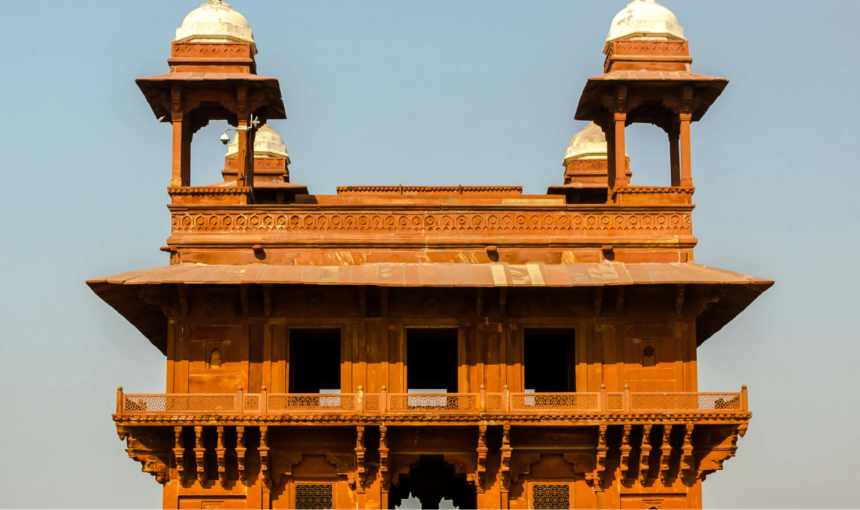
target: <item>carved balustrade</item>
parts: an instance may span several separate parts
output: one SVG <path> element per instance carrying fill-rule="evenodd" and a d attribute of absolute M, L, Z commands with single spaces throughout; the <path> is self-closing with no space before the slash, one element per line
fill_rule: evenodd
<path fill-rule="evenodd" d="M 306 394 L 246 393 L 241 392 L 218 394 L 125 394 L 119 389 L 117 396 L 117 416 L 218 414 L 229 415 L 331 414 L 366 415 L 370 418 L 387 415 L 422 414 L 510 415 L 557 414 L 574 415 L 578 413 L 597 415 L 748 413 L 747 391 L 745 387 L 740 393 L 701 393 L 629 392 L 607 392 L 545 393 L 486 392 L 482 389 L 479 393 L 389 393 L 385 391 L 376 393 Z"/>
<path fill-rule="evenodd" d="M 421 207 L 366 207 L 359 210 L 342 206 L 324 206 L 306 207 L 293 205 L 237 206 L 171 206 L 173 241 L 181 243 L 180 239 L 190 239 L 195 236 L 230 238 L 230 242 L 241 243 L 244 235 L 257 239 L 263 233 L 270 242 L 299 242 L 306 236 L 317 239 L 321 236 L 346 242 L 357 242 L 370 236 L 395 234 L 391 241 L 396 243 L 399 237 L 451 237 L 465 241 L 470 238 L 501 237 L 523 238 L 552 236 L 595 237 L 692 236 L 691 204 L 642 205 L 590 205 L 466 207 L 451 206 Z"/>

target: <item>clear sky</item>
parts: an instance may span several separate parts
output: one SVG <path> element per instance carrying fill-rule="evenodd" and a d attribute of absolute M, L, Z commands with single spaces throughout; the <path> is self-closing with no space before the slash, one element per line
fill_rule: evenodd
<path fill-rule="evenodd" d="M 0 282 L 0 507 L 158 507 L 161 487 L 125 454 L 110 418 L 117 384 L 132 392 L 163 392 L 165 359 L 141 334 L 86 288 L 85 279 L 169 263 L 159 249 L 169 234 L 166 187 L 170 177 L 171 128 L 157 122 L 133 79 L 166 72 L 171 38 L 185 15 L 203 0 L 3 1 L 0 35 L 0 148 L 2 152 Z M 856 507 L 860 452 L 860 376 L 858 217 L 855 199 L 860 179 L 856 164 L 860 70 L 856 38 L 860 1 L 664 0 L 677 16 L 691 42 L 694 71 L 732 79 L 730 86 L 693 132 L 696 262 L 776 280 L 776 286 L 698 350 L 701 391 L 737 391 L 747 383 L 755 416 L 736 456 L 704 484 L 707 507 Z M 626 1 L 288 1 L 234 0 L 233 6 L 249 19 L 257 40 L 259 73 L 280 78 L 289 120 L 272 123 L 284 137 L 292 159 L 291 177 L 315 193 L 333 193 L 337 184 L 470 184 L 523 185 L 530 194 L 562 182 L 562 158 L 570 138 L 585 125 L 572 119 L 585 79 L 602 72 L 602 46 L 611 20 Z M 635 184 L 668 184 L 668 146 L 658 128 L 637 126 L 627 134 Z M 217 181 L 225 150 L 218 140 L 224 125 L 213 124 L 196 135 L 193 156 L 194 185 Z"/>

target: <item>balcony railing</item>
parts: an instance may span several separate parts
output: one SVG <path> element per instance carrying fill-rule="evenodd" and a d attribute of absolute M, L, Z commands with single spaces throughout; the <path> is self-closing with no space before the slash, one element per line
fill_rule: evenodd
<path fill-rule="evenodd" d="M 117 415 L 235 414 L 240 415 L 317 414 L 353 414 L 370 416 L 416 414 L 505 414 L 509 415 L 542 414 L 612 414 L 701 413 L 748 412 L 747 390 L 745 385 L 740 393 L 631 392 L 626 389 L 622 392 L 543 393 L 489 392 L 482 390 L 477 393 L 390 393 L 384 390 L 379 393 L 356 393 L 328 394 L 289 394 L 269 393 L 264 390 L 260 393 L 244 393 L 241 389 L 235 393 L 209 394 L 124 394 L 121 387 L 117 393 Z"/>

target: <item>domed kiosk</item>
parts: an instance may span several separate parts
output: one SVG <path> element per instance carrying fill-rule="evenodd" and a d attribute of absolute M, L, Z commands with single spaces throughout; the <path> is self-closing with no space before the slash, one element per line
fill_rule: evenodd
<path fill-rule="evenodd" d="M 563 163 L 565 170 L 563 186 L 553 186 L 549 188 L 548 194 L 566 194 L 569 203 L 605 203 L 607 198 L 608 180 L 607 145 L 605 134 L 597 124 L 592 122 L 572 138 L 566 151 Z M 631 175 L 630 171 L 629 158 L 626 158 L 626 173 L 628 183 Z"/>
<path fill-rule="evenodd" d="M 267 124 L 256 129 L 254 144 L 254 185 L 257 195 L 255 199 L 259 202 L 283 203 L 292 194 L 307 194 L 307 186 L 290 183 L 289 166 L 291 162 L 283 138 Z M 239 145 L 239 135 L 236 134 L 229 145 L 225 160 L 225 167 L 222 173 L 226 185 L 234 182 L 238 179 Z"/>
<path fill-rule="evenodd" d="M 278 79 L 257 75 L 255 58 L 257 48 L 247 19 L 221 0 L 210 0 L 190 12 L 176 31 L 169 61 L 170 73 L 136 80 L 157 118 L 173 126 L 173 171 L 169 190 L 175 203 L 194 204 L 217 202 L 255 203 L 259 198 L 254 190 L 258 180 L 254 175 L 255 136 L 260 134 L 262 145 L 284 143 L 274 132 L 258 129 L 270 120 L 287 119 Z M 191 144 L 194 134 L 212 121 L 226 120 L 237 133 L 234 143 L 235 155 L 225 169 L 232 178 L 223 183 L 206 186 L 191 186 Z M 278 172 L 275 180 L 284 184 L 288 159 L 284 150 L 282 155 L 276 152 L 272 153 L 277 162 L 270 162 Z M 272 176 L 266 175 L 259 183 L 272 183 Z"/>

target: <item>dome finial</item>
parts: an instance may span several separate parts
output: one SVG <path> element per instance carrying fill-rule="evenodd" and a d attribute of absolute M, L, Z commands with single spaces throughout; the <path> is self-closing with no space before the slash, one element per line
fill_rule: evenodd
<path fill-rule="evenodd" d="M 230 4 L 226 3 L 221 0 L 209 0 L 192 11 L 186 16 L 181 25 L 176 31 L 175 42 L 244 42 L 252 44 L 253 52 L 256 53 L 256 47 L 252 31 L 246 18 L 231 8 Z"/>
<path fill-rule="evenodd" d="M 603 52 L 608 51 L 611 42 L 622 39 L 666 39 L 685 40 L 683 28 L 679 25 L 676 16 L 667 8 L 661 5 L 655 0 L 633 0 L 627 7 L 617 14 L 612 22 Z"/>

